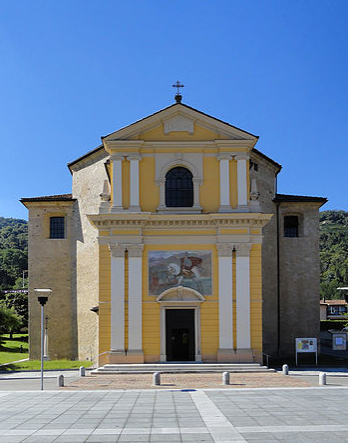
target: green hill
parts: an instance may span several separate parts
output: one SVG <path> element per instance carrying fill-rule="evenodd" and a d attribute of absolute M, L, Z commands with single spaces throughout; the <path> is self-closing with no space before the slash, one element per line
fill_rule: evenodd
<path fill-rule="evenodd" d="M 0 217 L 0 289 L 21 288 L 22 286 L 22 281 L 23 271 L 28 269 L 28 250 L 27 231 L 28 233 L 27 221 L 18 219 Z"/>
<path fill-rule="evenodd" d="M 320 213 L 320 255 L 321 277 L 321 286 L 320 297 L 327 299 L 344 299 L 344 291 L 337 290 L 338 287 L 348 287 L 348 212 L 340 210 L 328 210 Z"/>

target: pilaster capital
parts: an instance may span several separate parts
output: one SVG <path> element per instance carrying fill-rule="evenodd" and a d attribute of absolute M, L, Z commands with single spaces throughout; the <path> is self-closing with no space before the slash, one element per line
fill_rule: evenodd
<path fill-rule="evenodd" d="M 240 244 L 236 244 L 234 245 L 236 254 L 236 257 L 250 257 L 251 243 L 242 243 Z"/>
<path fill-rule="evenodd" d="M 249 160 L 249 158 L 250 158 L 248 153 L 240 153 L 236 155 L 235 154 L 234 158 L 236 161 L 243 160 Z"/>
<path fill-rule="evenodd" d="M 218 243 L 216 244 L 217 248 L 219 257 L 232 257 L 233 245 L 232 243 Z"/>
<path fill-rule="evenodd" d="M 109 243 L 108 246 L 111 252 L 111 256 L 115 258 L 121 257 L 125 257 L 125 255 L 126 245 L 124 244 L 113 243 Z"/>
<path fill-rule="evenodd" d="M 142 156 L 139 154 L 131 154 L 127 156 L 127 160 L 130 161 L 138 161 L 142 160 Z"/>
<path fill-rule="evenodd" d="M 217 156 L 218 161 L 226 160 L 229 161 L 232 159 L 232 155 L 231 155 L 227 153 L 219 153 Z"/>
<path fill-rule="evenodd" d="M 142 253 L 144 248 L 144 245 L 142 244 L 127 244 L 126 247 L 127 248 L 129 257 L 142 257 Z"/>
<path fill-rule="evenodd" d="M 111 156 L 110 154 L 110 159 L 112 162 L 117 161 L 122 161 L 124 160 L 124 156 L 120 154 L 112 154 Z"/>

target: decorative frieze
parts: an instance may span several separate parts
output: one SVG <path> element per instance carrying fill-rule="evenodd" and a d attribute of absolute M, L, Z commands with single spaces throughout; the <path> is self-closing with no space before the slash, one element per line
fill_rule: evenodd
<path fill-rule="evenodd" d="M 192 228 L 209 228 L 252 227 L 261 227 L 265 226 L 272 216 L 271 214 L 259 214 L 259 218 L 228 218 L 224 217 L 220 218 L 214 218 L 209 215 L 208 218 L 197 219 L 195 218 L 191 219 L 187 218 L 181 219 L 157 218 L 143 218 L 131 219 L 120 218 L 115 219 L 111 218 L 107 219 L 99 219 L 95 216 L 90 216 L 89 218 L 93 225 L 99 229 L 126 228 L 124 229 L 145 228 L 181 228 L 185 229 Z"/>

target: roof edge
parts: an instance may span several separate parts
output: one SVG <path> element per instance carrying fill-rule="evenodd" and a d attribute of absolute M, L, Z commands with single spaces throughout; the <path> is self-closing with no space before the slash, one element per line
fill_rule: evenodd
<path fill-rule="evenodd" d="M 282 194 L 276 193 L 275 198 L 274 197 L 273 201 L 278 203 L 281 202 L 287 202 L 294 203 L 292 202 L 298 203 L 296 202 L 306 203 L 310 202 L 311 203 L 320 203 L 325 204 L 328 200 L 328 199 L 324 197 L 304 196 L 294 195 Z"/>
<path fill-rule="evenodd" d="M 20 201 L 21 203 L 32 202 L 43 202 L 62 201 L 72 201 L 70 202 L 76 201 L 76 198 L 72 198 L 72 194 L 62 194 L 60 195 L 43 196 L 35 197 L 21 198 Z"/>

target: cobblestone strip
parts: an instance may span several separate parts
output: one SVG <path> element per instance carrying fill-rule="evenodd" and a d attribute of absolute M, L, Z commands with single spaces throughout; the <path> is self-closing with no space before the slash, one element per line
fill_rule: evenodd
<path fill-rule="evenodd" d="M 246 443 L 247 441 L 227 419 L 216 406 L 207 396 L 204 391 L 197 391 L 189 393 L 201 416 L 215 443 Z"/>

